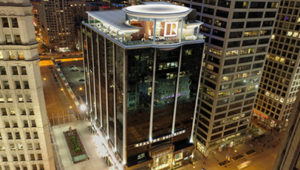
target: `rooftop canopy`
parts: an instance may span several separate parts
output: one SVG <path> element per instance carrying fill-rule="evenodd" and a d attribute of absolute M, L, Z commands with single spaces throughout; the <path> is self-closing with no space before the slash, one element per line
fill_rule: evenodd
<path fill-rule="evenodd" d="M 178 18 L 187 16 L 192 10 L 191 8 L 187 8 L 187 7 L 170 4 L 166 4 L 160 3 L 155 4 L 153 3 L 154 4 L 140 5 L 130 6 L 123 9 L 123 10 L 127 15 L 132 16 L 144 18 Z"/>

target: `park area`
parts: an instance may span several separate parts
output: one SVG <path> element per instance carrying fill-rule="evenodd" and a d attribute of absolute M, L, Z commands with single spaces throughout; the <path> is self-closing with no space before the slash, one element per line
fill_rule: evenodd
<path fill-rule="evenodd" d="M 66 139 L 69 150 L 70 151 L 73 163 L 77 163 L 82 161 L 87 160 L 89 159 L 81 142 L 78 134 L 76 130 L 77 129 L 69 129 L 68 131 L 64 132 L 65 139 Z"/>

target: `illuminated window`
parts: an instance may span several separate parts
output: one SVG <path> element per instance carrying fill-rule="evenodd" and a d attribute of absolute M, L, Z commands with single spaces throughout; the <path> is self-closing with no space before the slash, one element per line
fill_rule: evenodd
<path fill-rule="evenodd" d="M 177 161 L 183 159 L 183 153 L 181 152 L 177 154 L 175 154 L 175 161 Z"/>
<path fill-rule="evenodd" d="M 244 33 L 244 37 L 249 37 L 258 36 L 258 33 L 260 32 L 256 31 L 245 31 Z"/>
<path fill-rule="evenodd" d="M 4 59 L 2 51 L 0 51 L 0 60 L 3 60 Z"/>
<path fill-rule="evenodd" d="M 229 50 L 231 51 L 226 51 L 226 56 L 231 56 L 238 55 L 239 51 L 240 50 Z"/>

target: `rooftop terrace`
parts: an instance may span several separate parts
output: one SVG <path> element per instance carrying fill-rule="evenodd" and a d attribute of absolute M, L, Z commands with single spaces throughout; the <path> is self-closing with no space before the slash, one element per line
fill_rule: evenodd
<path fill-rule="evenodd" d="M 164 3 L 148 3 L 150 4 L 131 6 L 127 7 L 121 10 L 99 11 L 93 11 L 87 12 L 89 17 L 87 23 L 84 24 L 97 30 L 97 31 L 126 46 L 133 45 L 154 44 L 165 45 L 195 41 L 199 41 L 203 42 L 203 36 L 199 32 L 199 28 L 202 23 L 199 21 L 189 19 L 188 15 L 191 13 L 192 9 L 186 7 Z"/>

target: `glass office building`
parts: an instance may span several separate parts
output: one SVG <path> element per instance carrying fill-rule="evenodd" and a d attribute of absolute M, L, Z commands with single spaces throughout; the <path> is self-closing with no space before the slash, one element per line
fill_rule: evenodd
<path fill-rule="evenodd" d="M 206 43 L 205 58 L 203 64 L 203 74 L 201 84 L 199 111 L 197 118 L 197 124 L 195 139 L 197 140 L 196 145 L 198 150 L 207 155 L 210 151 L 218 148 L 221 149 L 226 146 L 232 146 L 237 143 L 243 141 L 249 125 L 253 107 L 258 89 L 269 44 L 274 25 L 279 4 L 277 0 L 195 0 L 191 1 L 187 0 L 174 0 L 175 2 L 180 3 L 197 10 L 199 20 L 204 23 L 200 28 L 200 32 L 206 36 Z"/>
<path fill-rule="evenodd" d="M 204 43 L 203 38 L 199 33 L 201 23 L 192 17 L 190 8 L 164 3 L 150 3 L 146 4 L 128 7 L 121 10 L 88 12 L 89 20 L 82 23 L 82 40 L 86 81 L 86 92 L 88 111 L 91 121 L 98 133 L 103 139 L 102 141 L 108 152 L 108 157 L 112 164 L 120 169 L 161 169 L 181 166 L 191 161 L 193 149 L 192 137 L 199 91 L 201 67 Z"/>

